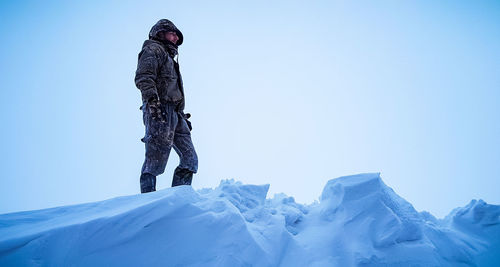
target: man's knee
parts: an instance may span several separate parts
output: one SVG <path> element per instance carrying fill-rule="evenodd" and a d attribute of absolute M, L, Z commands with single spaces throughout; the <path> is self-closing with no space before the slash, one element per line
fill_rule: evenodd
<path fill-rule="evenodd" d="M 180 161 L 180 167 L 183 168 L 187 169 L 194 173 L 196 173 L 198 169 L 198 159 L 196 154 L 195 152 L 187 155 L 183 155 L 183 156 Z"/>
<path fill-rule="evenodd" d="M 165 170 L 166 166 L 166 161 L 156 159 L 146 158 L 143 164 L 141 173 L 149 173 L 155 176 L 161 175 Z"/>
<path fill-rule="evenodd" d="M 149 140 L 151 142 L 146 142 L 146 148 L 145 159 L 142 170 L 142 173 L 150 173 L 156 176 L 161 174 L 164 172 L 169 156 L 171 146 L 158 144 Z"/>

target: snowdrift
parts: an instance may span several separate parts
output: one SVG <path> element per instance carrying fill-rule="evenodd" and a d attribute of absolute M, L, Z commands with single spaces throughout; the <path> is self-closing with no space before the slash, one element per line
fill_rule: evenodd
<path fill-rule="evenodd" d="M 148 194 L 120 197 L 100 202 L 0 215 L 0 266 L 500 266 L 500 206 L 488 204 L 481 200 L 473 200 L 467 206 L 455 209 L 445 219 L 437 219 L 427 212 L 418 213 L 411 205 L 383 183 L 378 172 L 337 178 L 329 181 L 324 188 L 319 201 L 308 205 L 297 204 L 293 198 L 282 194 L 266 199 L 269 185 L 245 185 L 233 180 L 223 180 L 217 188 L 195 191 L 189 186 L 170 188 Z"/>

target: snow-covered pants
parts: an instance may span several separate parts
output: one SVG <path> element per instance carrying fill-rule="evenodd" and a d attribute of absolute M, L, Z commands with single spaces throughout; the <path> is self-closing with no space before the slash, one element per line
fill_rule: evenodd
<path fill-rule="evenodd" d="M 145 144 L 146 149 L 144 162 L 141 173 L 149 173 L 156 176 L 164 172 L 172 146 L 179 156 L 180 160 L 178 168 L 187 169 L 194 173 L 197 173 L 198 163 L 197 156 L 191 138 L 190 130 L 184 117 L 183 112 L 177 111 L 175 103 L 167 102 L 161 106 L 162 111 L 166 114 L 164 122 L 153 119 L 146 102 L 142 107 L 143 115 L 143 120 L 145 127 L 145 136 L 142 140 Z"/>

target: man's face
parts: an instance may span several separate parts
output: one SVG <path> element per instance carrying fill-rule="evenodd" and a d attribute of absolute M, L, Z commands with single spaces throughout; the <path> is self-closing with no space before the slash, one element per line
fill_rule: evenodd
<path fill-rule="evenodd" d="M 179 38 L 176 33 L 177 32 L 165 32 L 164 37 L 167 40 L 175 44 L 176 44 L 179 39 Z"/>

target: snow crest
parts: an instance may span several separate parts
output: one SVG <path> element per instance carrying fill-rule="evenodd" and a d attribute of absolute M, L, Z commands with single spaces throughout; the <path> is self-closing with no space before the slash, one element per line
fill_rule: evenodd
<path fill-rule="evenodd" d="M 146 194 L 120 197 L 100 202 L 0 215 L 0 266 L 500 266 L 500 206 L 488 204 L 481 200 L 472 200 L 467 206 L 455 209 L 445 219 L 437 219 L 428 212 L 417 212 L 413 206 L 384 184 L 379 173 L 369 173 L 331 179 L 325 186 L 318 202 L 307 205 L 296 203 L 293 197 L 278 193 L 272 198 L 266 199 L 269 185 L 246 185 L 234 180 L 224 180 L 214 189 L 193 190 L 191 186 L 180 186 Z"/>

